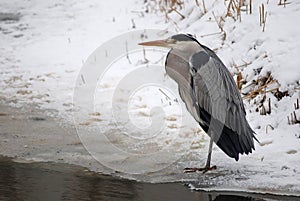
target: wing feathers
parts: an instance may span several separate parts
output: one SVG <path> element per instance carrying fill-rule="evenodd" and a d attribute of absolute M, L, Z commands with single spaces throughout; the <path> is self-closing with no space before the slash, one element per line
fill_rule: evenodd
<path fill-rule="evenodd" d="M 238 154 L 251 153 L 254 148 L 254 143 L 253 138 L 256 139 L 254 136 L 254 132 L 249 125 L 245 117 L 246 112 L 245 111 L 242 100 L 236 85 L 230 73 L 218 57 L 209 49 L 209 53 L 204 47 L 204 50 L 199 52 L 190 58 L 189 62 L 195 73 L 191 77 L 194 88 L 194 94 L 200 108 L 200 118 L 205 121 L 201 115 L 205 116 L 209 116 L 209 121 L 204 125 L 209 127 L 211 118 L 219 123 L 213 126 L 216 128 L 206 129 L 210 132 L 218 132 L 220 126 L 222 125 L 221 134 L 216 136 L 220 139 L 214 139 L 217 145 L 228 155 L 238 160 Z M 203 60 L 199 62 L 199 58 Z"/>

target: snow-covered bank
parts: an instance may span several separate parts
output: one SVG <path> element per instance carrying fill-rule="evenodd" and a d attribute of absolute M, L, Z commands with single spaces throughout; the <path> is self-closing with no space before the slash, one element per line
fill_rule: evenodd
<path fill-rule="evenodd" d="M 83 63 L 92 52 L 102 43 L 113 37 L 130 30 L 155 28 L 166 29 L 173 32 L 188 32 L 196 34 L 200 42 L 214 49 L 231 71 L 237 75 L 239 72 L 243 79 L 242 92 L 246 97 L 245 102 L 248 120 L 257 133 L 261 144 L 256 144 L 256 150 L 251 156 L 243 156 L 237 164 L 215 147 L 213 158 L 213 163 L 218 165 L 218 173 L 204 175 L 192 174 L 186 175 L 181 172 L 186 166 L 199 166 L 204 164 L 208 138 L 197 130 L 198 126 L 186 113 L 182 116 L 189 119 L 189 124 L 181 125 L 176 114 L 168 113 L 168 132 L 174 132 L 183 125 L 186 130 L 175 137 L 168 133 L 146 144 L 142 142 L 135 144 L 135 139 L 120 138 L 117 134 L 107 113 L 111 108 L 105 104 L 116 83 L 109 85 L 109 81 L 118 81 L 125 71 L 136 66 L 144 58 L 142 53 L 132 57 L 131 64 L 124 58 L 118 62 L 123 68 L 108 75 L 108 81 L 102 80 L 94 99 L 101 101 L 95 105 L 96 112 L 86 114 L 82 113 L 83 120 L 78 122 L 80 129 L 92 135 L 99 130 L 109 133 L 111 137 L 121 148 L 142 151 L 153 150 L 171 142 L 169 158 L 178 155 L 179 160 L 166 169 L 145 176 L 125 175 L 129 177 L 156 182 L 181 180 L 199 182 L 205 186 L 216 185 L 221 188 L 225 187 L 249 189 L 281 190 L 281 192 L 300 193 L 299 159 L 300 149 L 300 129 L 299 124 L 288 125 L 288 115 L 291 123 L 294 113 L 300 120 L 300 110 L 293 105 L 299 100 L 300 60 L 299 54 L 300 50 L 300 31 L 296 21 L 300 11 L 300 2 L 292 1 L 284 7 L 278 6 L 277 2 L 259 1 L 253 2 L 252 14 L 241 11 L 241 22 L 230 17 L 224 17 L 227 9 L 223 1 L 205 1 L 207 13 L 203 13 L 202 7 L 197 7 L 192 0 L 184 4 L 184 8 L 180 11 L 186 18 L 182 20 L 180 15 L 174 12 L 168 15 L 172 20 L 165 24 L 165 16 L 161 13 L 144 13 L 142 2 L 130 1 L 111 1 L 107 2 L 91 1 L 86 2 L 74 1 L 22 1 L 18 0 L 6 1 L 1 0 L 0 13 L 17 13 L 21 19 L 0 21 L 0 28 L 0 77 L 0 93 L 1 101 L 19 107 L 33 102 L 46 111 L 56 110 L 65 122 L 73 122 L 72 97 L 76 79 Z M 138 119 L 139 126 L 148 126 L 154 101 L 150 99 L 156 97 L 168 111 L 176 112 L 176 100 L 170 104 L 163 93 L 151 94 L 146 90 L 142 90 L 133 97 L 129 113 Z M 267 13 L 266 23 L 264 33 L 259 23 L 259 7 L 263 2 Z M 268 111 L 270 98 L 271 114 L 260 115 L 264 108 Z M 107 154 L 112 163 L 118 163 L 120 159 Z M 146 57 L 153 62 L 161 62 L 159 58 L 151 58 L 148 52 Z M 134 166 L 138 158 L 130 158 L 126 161 Z M 151 75 L 163 80 L 163 72 Z M 274 94 L 276 88 L 285 96 L 281 97 Z M 169 88 L 176 92 L 176 85 L 169 84 Z M 220 26 L 216 23 L 215 16 L 218 22 L 223 15 Z M 159 166 L 164 162 L 159 160 L 155 165 Z M 259 87 L 256 91 L 262 94 L 250 94 Z M 108 95 L 104 97 L 99 93 Z"/>
<path fill-rule="evenodd" d="M 91 1 L 87 2 L 69 1 L 64 2 L 58 1 L 22 1 L 14 0 L 12 1 L 1 1 L 0 12 L 16 14 L 20 16 L 19 20 L 9 20 L 1 21 L 0 37 L 1 45 L 0 51 L 1 55 L 0 59 L 1 67 L 1 96 L 13 105 L 20 106 L 28 101 L 34 102 L 44 108 L 55 109 L 59 111 L 62 115 L 66 115 L 71 110 L 73 89 L 75 80 L 80 69 L 83 63 L 92 52 L 103 42 L 119 34 L 133 29 L 133 26 L 139 28 L 144 28 L 144 18 L 140 19 L 139 13 L 134 11 L 139 11 L 141 3 L 135 6 L 135 1 L 110 1 L 106 2 L 102 1 Z M 148 21 L 147 26 L 152 27 L 156 26 L 154 22 Z"/>

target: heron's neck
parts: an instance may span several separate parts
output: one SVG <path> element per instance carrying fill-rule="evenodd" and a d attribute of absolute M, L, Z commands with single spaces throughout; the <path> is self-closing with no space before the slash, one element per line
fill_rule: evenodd
<path fill-rule="evenodd" d="M 185 82 L 190 82 L 190 70 L 189 61 L 191 56 L 197 52 L 201 51 L 202 47 L 197 43 L 193 41 L 193 42 L 180 43 L 179 42 L 178 47 L 171 49 L 166 59 L 166 71 L 169 76 L 179 84 L 179 85 L 184 83 Z"/>
<path fill-rule="evenodd" d="M 189 82 L 189 55 L 181 51 L 179 51 L 175 49 L 170 49 L 172 50 L 168 53 L 165 64 L 166 71 L 169 76 L 179 84 Z"/>

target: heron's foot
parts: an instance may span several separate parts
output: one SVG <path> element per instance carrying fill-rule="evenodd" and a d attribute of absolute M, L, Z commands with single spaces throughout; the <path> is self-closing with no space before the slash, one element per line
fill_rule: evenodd
<path fill-rule="evenodd" d="M 217 168 L 215 165 L 213 166 L 207 166 L 203 168 L 186 168 L 184 169 L 184 173 L 189 173 L 196 172 L 200 171 L 198 172 L 203 172 L 203 174 L 209 171 L 216 170 Z"/>

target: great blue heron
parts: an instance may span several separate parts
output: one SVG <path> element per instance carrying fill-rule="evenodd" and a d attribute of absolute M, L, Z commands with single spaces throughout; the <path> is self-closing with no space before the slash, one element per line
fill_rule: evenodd
<path fill-rule="evenodd" d="M 141 43 L 138 45 L 149 46 L 157 46 L 171 48 L 166 58 L 165 67 L 168 75 L 177 82 L 180 95 L 185 104 L 188 111 L 200 125 L 205 132 L 210 136 L 209 150 L 206 164 L 204 168 L 186 168 L 185 172 L 203 171 L 205 172 L 209 170 L 216 169 L 216 166 L 210 166 L 211 157 L 213 142 L 230 157 L 234 158 L 237 162 L 239 158 L 239 154 L 244 154 L 252 153 L 252 148 L 254 151 L 254 138 L 256 141 L 255 133 L 249 125 L 246 119 L 246 114 L 242 99 L 237 87 L 233 78 L 228 70 L 216 54 L 209 48 L 201 44 L 190 34 L 179 34 L 170 37 L 164 40 L 159 40 Z"/>

